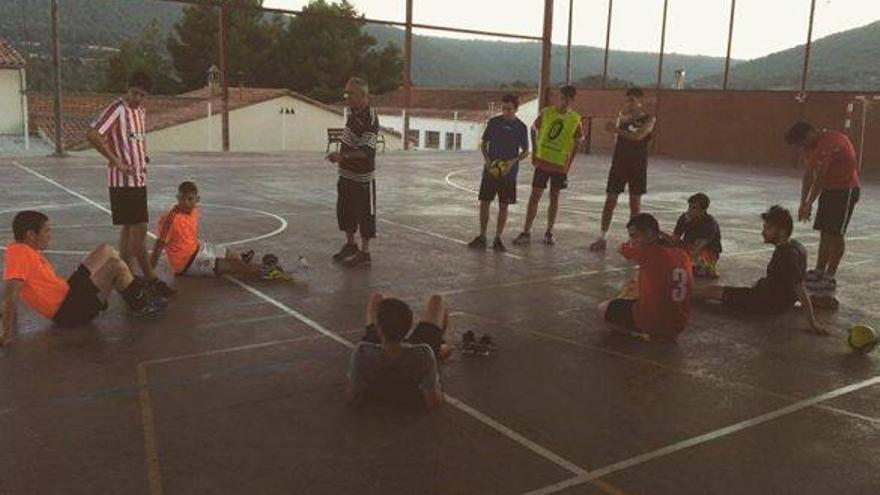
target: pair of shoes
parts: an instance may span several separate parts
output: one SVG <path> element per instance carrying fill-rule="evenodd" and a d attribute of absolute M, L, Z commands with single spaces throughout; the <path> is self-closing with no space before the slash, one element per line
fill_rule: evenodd
<path fill-rule="evenodd" d="M 240 254 L 240 257 L 242 261 L 249 264 L 253 259 L 255 255 L 255 254 L 254 250 L 250 250 L 248 251 Z"/>
<path fill-rule="evenodd" d="M 592 243 L 589 247 L 590 252 L 604 252 L 607 247 L 607 242 L 605 238 L 601 238 Z"/>
<path fill-rule="evenodd" d="M 823 271 L 818 270 L 814 269 L 811 269 L 806 271 L 805 278 L 805 282 L 816 282 L 824 278 L 825 274 Z"/>
<path fill-rule="evenodd" d="M 160 298 L 165 299 L 171 298 L 177 294 L 177 290 L 171 287 L 161 280 L 157 278 L 146 282 L 146 288 L 147 292 Z"/>
<path fill-rule="evenodd" d="M 487 240 L 485 236 L 479 235 L 472 240 L 468 245 L 469 248 L 478 249 L 485 249 L 487 246 Z M 507 250 L 501 239 L 497 237 L 493 240 L 492 249 L 497 252 L 506 252 Z"/>
<path fill-rule="evenodd" d="M 530 233 L 526 232 L 522 232 L 513 240 L 513 244 L 519 246 L 524 246 L 530 244 Z M 556 244 L 556 239 L 553 233 L 549 231 L 545 233 L 543 240 L 542 239 L 543 244 L 551 246 Z"/>
<path fill-rule="evenodd" d="M 462 336 L 461 350 L 463 354 L 479 356 L 488 356 L 494 352 L 497 348 L 492 337 L 487 334 L 482 335 L 478 341 L 473 331 L 467 331 Z"/>
<path fill-rule="evenodd" d="M 371 255 L 369 252 L 365 252 L 359 249 L 356 254 L 351 257 L 347 258 L 343 263 L 344 266 L 349 267 L 353 267 L 361 265 L 368 266 L 371 264 Z"/>
<path fill-rule="evenodd" d="M 159 299 L 146 297 L 142 303 L 135 306 L 130 306 L 128 309 L 128 315 L 134 317 L 141 318 L 156 315 L 167 309 L 167 303 L 163 302 Z"/>
<path fill-rule="evenodd" d="M 478 249 L 485 249 L 487 246 L 487 240 L 485 235 L 479 235 L 473 239 L 468 245 L 469 248 Z"/>
<path fill-rule="evenodd" d="M 357 244 L 353 244 L 346 243 L 339 251 L 332 256 L 332 260 L 337 263 L 341 263 L 356 255 L 360 250 Z"/>

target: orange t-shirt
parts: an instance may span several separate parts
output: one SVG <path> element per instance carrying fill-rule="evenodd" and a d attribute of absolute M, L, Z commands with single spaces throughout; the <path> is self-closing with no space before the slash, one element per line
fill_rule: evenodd
<path fill-rule="evenodd" d="M 160 217 L 159 222 L 159 239 L 164 242 L 164 251 L 171 267 L 175 273 L 181 273 L 199 249 L 198 232 L 199 211 L 197 207 L 189 213 L 184 212 L 175 206 Z"/>
<path fill-rule="evenodd" d="M 655 335 L 674 336 L 684 330 L 690 317 L 690 303 L 693 286 L 693 264 L 685 248 L 653 244 L 647 245 L 628 242 L 620 247 L 621 254 L 628 259 L 639 263 L 639 296 L 634 308 L 634 316 L 636 327 L 642 332 Z"/>
<path fill-rule="evenodd" d="M 70 290 L 67 281 L 57 276 L 50 262 L 43 257 L 39 252 L 28 245 L 20 242 L 12 242 L 7 245 L 4 263 L 4 281 L 21 280 L 23 285 L 19 294 L 21 299 L 29 306 L 45 318 L 51 319 L 57 312 Z"/>
<path fill-rule="evenodd" d="M 860 187 L 857 155 L 851 140 L 842 132 L 830 130 L 824 130 L 821 134 L 819 139 L 812 147 L 805 149 L 805 157 L 809 167 L 815 167 L 820 162 L 828 162 L 824 184 L 820 184 L 824 190 L 839 190 Z"/>

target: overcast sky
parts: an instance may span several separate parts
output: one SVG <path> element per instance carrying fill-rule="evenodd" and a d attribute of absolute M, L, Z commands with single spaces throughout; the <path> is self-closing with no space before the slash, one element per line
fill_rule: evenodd
<path fill-rule="evenodd" d="M 750 60 L 806 42 L 810 0 L 737 0 L 732 56 Z M 544 0 L 414 0 L 414 21 L 420 23 L 541 36 Z M 669 0 L 666 52 L 721 56 L 725 55 L 731 0 Z M 611 41 L 613 49 L 658 51 L 663 0 L 614 0 L 613 24 Z M 880 0 L 817 0 L 814 39 L 880 20 Z M 574 14 L 573 43 L 604 47 L 608 0 L 574 0 Z M 374 19 L 405 21 L 405 0 L 349 0 L 359 11 Z M 555 0 L 553 43 L 565 44 L 567 38 L 568 0 Z M 265 6 L 301 9 L 309 0 L 265 0 Z M 418 33 L 445 36 L 470 37 L 445 33 L 424 31 Z"/>

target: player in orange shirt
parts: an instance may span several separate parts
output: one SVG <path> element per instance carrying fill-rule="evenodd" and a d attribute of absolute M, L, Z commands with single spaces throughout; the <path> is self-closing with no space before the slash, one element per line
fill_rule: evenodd
<path fill-rule="evenodd" d="M 4 258 L 4 277 L 3 326 L 0 335 L 0 346 L 8 344 L 17 331 L 17 302 L 19 298 L 40 315 L 61 326 L 73 326 L 87 323 L 108 307 L 108 300 L 112 290 L 116 289 L 127 303 L 131 314 L 142 316 L 153 314 L 163 309 L 164 305 L 146 291 L 143 282 L 133 276 L 125 263 L 114 248 L 107 244 L 100 245 L 85 258 L 70 278 L 65 280 L 57 276 L 50 262 L 39 253 L 49 247 L 52 232 L 48 217 L 44 214 L 36 211 L 22 211 L 15 216 L 12 225 L 15 241 L 8 244 Z"/>
<path fill-rule="evenodd" d="M 200 198 L 196 184 L 190 181 L 186 181 L 179 184 L 177 197 L 178 203 L 159 218 L 159 234 L 155 243 L 150 262 L 155 268 L 163 251 L 175 275 L 212 276 L 227 274 L 236 274 L 249 277 L 259 277 L 264 279 L 287 278 L 283 269 L 274 262 L 268 262 L 269 254 L 262 265 L 250 263 L 254 256 L 253 250 L 243 254 L 219 245 L 198 239 L 198 225 L 200 214 L 198 206 Z"/>
<path fill-rule="evenodd" d="M 693 285 L 693 266 L 689 255 L 682 245 L 660 230 L 657 220 L 651 214 L 641 213 L 632 217 L 627 226 L 631 240 L 621 246 L 620 253 L 629 260 L 640 264 L 637 288 L 629 294 L 601 303 L 597 309 L 597 316 L 609 323 L 645 340 L 657 338 L 674 338 L 686 328 L 690 315 L 690 307 Z"/>

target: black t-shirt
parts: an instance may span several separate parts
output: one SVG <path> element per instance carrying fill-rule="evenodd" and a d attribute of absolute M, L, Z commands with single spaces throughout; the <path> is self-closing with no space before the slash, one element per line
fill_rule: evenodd
<path fill-rule="evenodd" d="M 802 244 L 793 239 L 777 246 L 767 267 L 767 275 L 756 283 L 756 289 L 765 291 L 765 296 L 771 305 L 782 307 L 790 307 L 798 298 L 793 288 L 804 280 L 807 264 L 807 256 L 806 251 Z"/>
<path fill-rule="evenodd" d="M 650 134 L 638 142 L 618 136 L 616 142 L 615 148 L 612 159 L 612 165 L 625 166 L 647 166 L 648 145 L 653 135 Z M 637 132 L 645 126 L 652 117 L 646 113 L 634 119 L 625 119 L 620 121 L 619 130 L 630 133 Z"/>
<path fill-rule="evenodd" d="M 717 253 L 721 253 L 722 249 L 720 227 L 716 220 L 712 216 L 707 213 L 700 218 L 692 222 L 687 222 L 685 213 L 681 215 L 678 220 L 674 230 L 674 234 L 679 237 L 688 245 L 692 244 L 699 240 L 704 240 L 708 241 L 706 246 Z"/>

